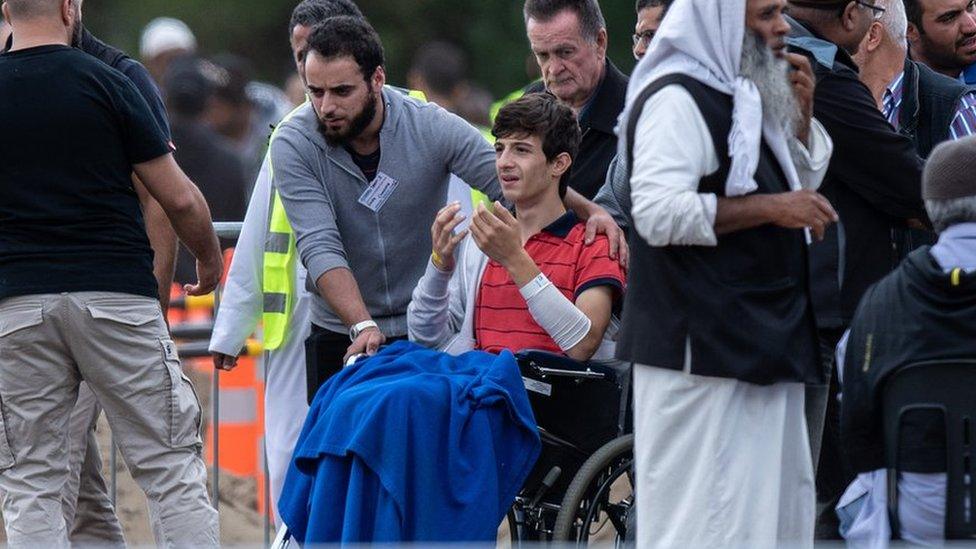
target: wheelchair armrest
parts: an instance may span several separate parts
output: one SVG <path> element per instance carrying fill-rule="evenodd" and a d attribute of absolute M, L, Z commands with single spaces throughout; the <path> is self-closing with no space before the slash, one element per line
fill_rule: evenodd
<path fill-rule="evenodd" d="M 528 349 L 519 352 L 515 355 L 518 363 L 527 367 L 539 375 L 547 376 L 602 379 L 606 377 L 605 373 L 591 370 L 588 365 L 563 355 L 545 351 Z"/>

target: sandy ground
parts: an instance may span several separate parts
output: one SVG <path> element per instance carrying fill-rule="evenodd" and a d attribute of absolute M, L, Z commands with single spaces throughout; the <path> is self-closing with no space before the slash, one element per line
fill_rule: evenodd
<path fill-rule="evenodd" d="M 261 544 L 264 539 L 264 529 L 262 517 L 257 511 L 256 488 L 254 479 L 236 477 L 222 472 L 219 481 L 220 495 L 219 508 L 221 539 L 222 544 L 236 545 Z M 132 479 L 120 457 L 116 463 L 117 477 L 117 513 L 122 524 L 127 542 L 132 545 L 153 544 L 153 537 L 149 525 L 144 494 Z M 99 440 L 103 458 L 103 469 L 108 482 L 110 470 L 109 433 L 108 427 L 103 418 L 99 430 Z M 210 469 L 210 479 L 214 475 Z"/>

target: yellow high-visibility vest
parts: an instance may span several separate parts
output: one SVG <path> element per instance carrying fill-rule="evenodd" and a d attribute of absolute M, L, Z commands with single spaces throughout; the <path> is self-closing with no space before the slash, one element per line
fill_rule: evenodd
<path fill-rule="evenodd" d="M 278 134 L 277 127 L 269 140 L 267 156 L 271 189 L 269 222 L 262 263 L 263 279 L 262 283 L 263 299 L 263 322 L 264 348 L 269 351 L 279 348 L 285 339 L 295 302 L 295 264 L 297 256 L 294 232 L 289 222 L 282 202 L 274 184 L 274 167 L 271 158 L 271 144 Z M 294 110 L 278 124 L 278 129 L 298 111 L 301 107 Z"/>
<path fill-rule="evenodd" d="M 500 109 L 505 106 L 505 105 L 518 99 L 525 95 L 526 91 L 524 90 L 533 84 L 530 84 L 525 87 L 514 91 L 508 95 L 492 104 L 489 115 L 489 119 L 493 123 Z"/>

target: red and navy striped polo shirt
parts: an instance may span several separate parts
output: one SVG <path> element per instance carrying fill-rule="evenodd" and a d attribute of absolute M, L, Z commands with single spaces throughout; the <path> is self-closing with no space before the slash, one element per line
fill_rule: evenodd
<path fill-rule="evenodd" d="M 526 242 L 525 249 L 544 275 L 573 303 L 582 292 L 592 287 L 606 285 L 616 288 L 614 299 L 618 303 L 623 292 L 626 276 L 618 261 L 609 258 L 609 240 L 601 234 L 591 246 L 584 244 L 585 227 L 572 212 L 568 212 Z M 559 353 L 563 352 L 549 335 L 534 320 L 523 297 L 508 272 L 500 263 L 489 259 L 479 288 L 475 305 L 475 336 L 477 349 L 497 353 L 504 349 L 514 350 L 536 349 Z"/>

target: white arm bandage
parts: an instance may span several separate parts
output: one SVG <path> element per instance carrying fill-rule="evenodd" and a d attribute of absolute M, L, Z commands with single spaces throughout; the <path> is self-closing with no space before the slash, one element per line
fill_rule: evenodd
<path fill-rule="evenodd" d="M 581 311 L 554 286 L 543 273 L 539 275 L 519 290 L 527 304 L 530 313 L 538 325 L 543 328 L 563 351 L 567 351 L 579 344 L 588 333 L 592 324 L 591 320 Z"/>

